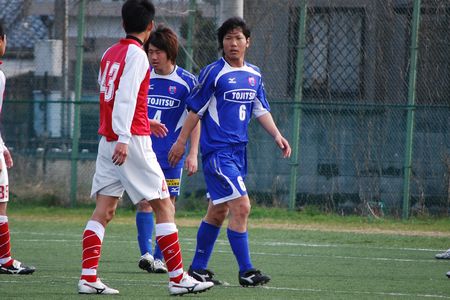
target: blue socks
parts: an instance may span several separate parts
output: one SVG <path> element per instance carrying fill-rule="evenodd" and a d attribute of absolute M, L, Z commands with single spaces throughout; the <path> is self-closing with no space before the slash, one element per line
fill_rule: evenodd
<path fill-rule="evenodd" d="M 232 230 L 228 228 L 227 230 L 227 234 L 230 245 L 239 265 L 239 272 L 242 273 L 249 270 L 254 267 L 251 262 L 248 241 L 248 232 L 241 233 Z"/>
<path fill-rule="evenodd" d="M 220 227 L 215 226 L 202 221 L 198 230 L 197 235 L 197 242 L 196 249 L 192 263 L 191 268 L 194 270 L 202 269 L 202 270 L 206 269 L 211 255 L 214 247 L 215 242 L 220 232 Z"/>
<path fill-rule="evenodd" d="M 155 242 L 156 246 L 155 244 L 154 254 L 153 255 L 154 259 L 158 259 L 163 261 L 164 260 L 163 255 L 159 247 L 158 243 Z"/>
<path fill-rule="evenodd" d="M 136 215 L 137 237 L 141 255 L 143 255 L 146 253 L 152 254 L 152 235 L 154 224 L 153 217 L 153 213 L 143 212 L 137 212 Z"/>

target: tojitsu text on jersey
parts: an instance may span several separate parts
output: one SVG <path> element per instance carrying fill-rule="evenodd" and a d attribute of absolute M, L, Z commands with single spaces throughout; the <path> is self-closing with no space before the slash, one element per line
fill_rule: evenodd
<path fill-rule="evenodd" d="M 222 58 L 217 61 L 209 65 L 201 70 L 197 85 L 191 95 L 187 100 L 187 104 L 189 109 L 197 113 L 202 118 L 201 125 L 202 123 L 200 143 L 202 155 L 206 155 L 212 151 L 228 147 L 231 145 L 246 145 L 248 141 L 247 129 L 252 115 L 257 118 L 270 111 L 269 105 L 266 99 L 264 87 L 259 68 L 246 62 L 243 67 L 232 67 Z"/>
<path fill-rule="evenodd" d="M 149 64 L 147 56 L 137 41 L 132 39 L 121 39 L 120 41 L 108 49 L 103 55 L 100 65 L 99 81 L 100 89 L 100 117 L 99 134 L 105 136 L 108 141 L 113 141 L 117 140 L 127 144 L 132 135 L 150 135 L 150 130 L 147 113 L 147 94 L 150 74 L 149 69 Z"/>
<path fill-rule="evenodd" d="M 171 147 L 178 137 L 187 115 L 186 104 L 186 100 L 196 83 L 195 76 L 180 67 L 176 66 L 174 71 L 167 75 L 160 75 L 151 70 L 151 79 L 148 94 L 147 102 L 148 106 L 148 118 L 156 120 L 164 124 L 168 130 L 167 136 L 163 138 L 152 136 L 152 146 L 157 156 L 158 161 L 163 169 L 171 167 L 168 162 L 167 154 Z M 182 159 L 177 166 L 183 166 L 183 161 Z"/>

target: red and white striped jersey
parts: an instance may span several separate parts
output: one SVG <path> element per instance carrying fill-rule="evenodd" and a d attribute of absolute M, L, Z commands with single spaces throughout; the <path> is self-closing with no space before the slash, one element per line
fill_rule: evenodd
<path fill-rule="evenodd" d="M 100 86 L 100 121 L 98 133 L 103 136 L 109 141 L 117 141 L 128 144 L 129 140 L 132 135 L 150 135 L 150 129 L 147 112 L 147 95 L 150 77 L 149 68 L 149 64 L 147 56 L 139 43 L 132 39 L 122 39 L 104 52 L 101 62 L 98 81 Z"/>

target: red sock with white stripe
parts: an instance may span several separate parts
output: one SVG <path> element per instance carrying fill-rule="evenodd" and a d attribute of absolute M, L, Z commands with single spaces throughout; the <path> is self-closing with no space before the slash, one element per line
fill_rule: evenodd
<path fill-rule="evenodd" d="M 10 234 L 8 224 L 8 217 L 6 216 L 1 215 L 0 218 L 0 264 L 6 266 L 6 267 L 10 266 L 13 262 L 11 258 L 10 249 Z"/>
<path fill-rule="evenodd" d="M 101 248 L 104 235 L 105 229 L 102 224 L 96 221 L 90 220 L 87 224 L 85 230 L 83 234 L 82 246 L 83 250 L 82 255 L 82 270 L 80 279 L 84 279 L 89 282 L 95 282 L 97 279 L 97 269 L 101 254 Z"/>
<path fill-rule="evenodd" d="M 170 280 L 177 283 L 182 279 L 184 271 L 183 270 L 182 258 L 181 251 L 178 238 L 178 231 L 175 223 L 161 223 L 155 225 L 156 239 L 158 245 L 161 250 L 167 267 Z"/>

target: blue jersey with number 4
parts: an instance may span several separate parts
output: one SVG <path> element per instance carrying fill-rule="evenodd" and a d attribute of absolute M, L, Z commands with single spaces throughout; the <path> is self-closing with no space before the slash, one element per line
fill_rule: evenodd
<path fill-rule="evenodd" d="M 187 116 L 186 104 L 186 100 L 196 83 L 195 76 L 180 67 L 175 66 L 175 70 L 170 74 L 166 75 L 160 75 L 151 70 L 150 80 L 150 84 L 148 92 L 148 118 L 157 120 L 165 125 L 168 130 L 167 137 L 161 138 L 152 135 L 152 145 L 157 157 L 158 161 L 163 169 L 170 167 L 167 159 L 169 150 L 180 134 L 181 128 Z M 182 167 L 183 161 L 182 159 L 176 167 Z"/>
<path fill-rule="evenodd" d="M 187 100 L 188 109 L 197 113 L 202 119 L 201 135 L 200 140 L 202 155 L 206 155 L 210 152 L 238 145 L 246 145 L 248 141 L 248 125 L 252 115 L 257 118 L 271 110 L 266 99 L 264 87 L 259 68 L 246 62 L 243 67 L 232 67 L 222 58 L 217 61 L 209 65 L 200 71 L 199 82 Z"/>

